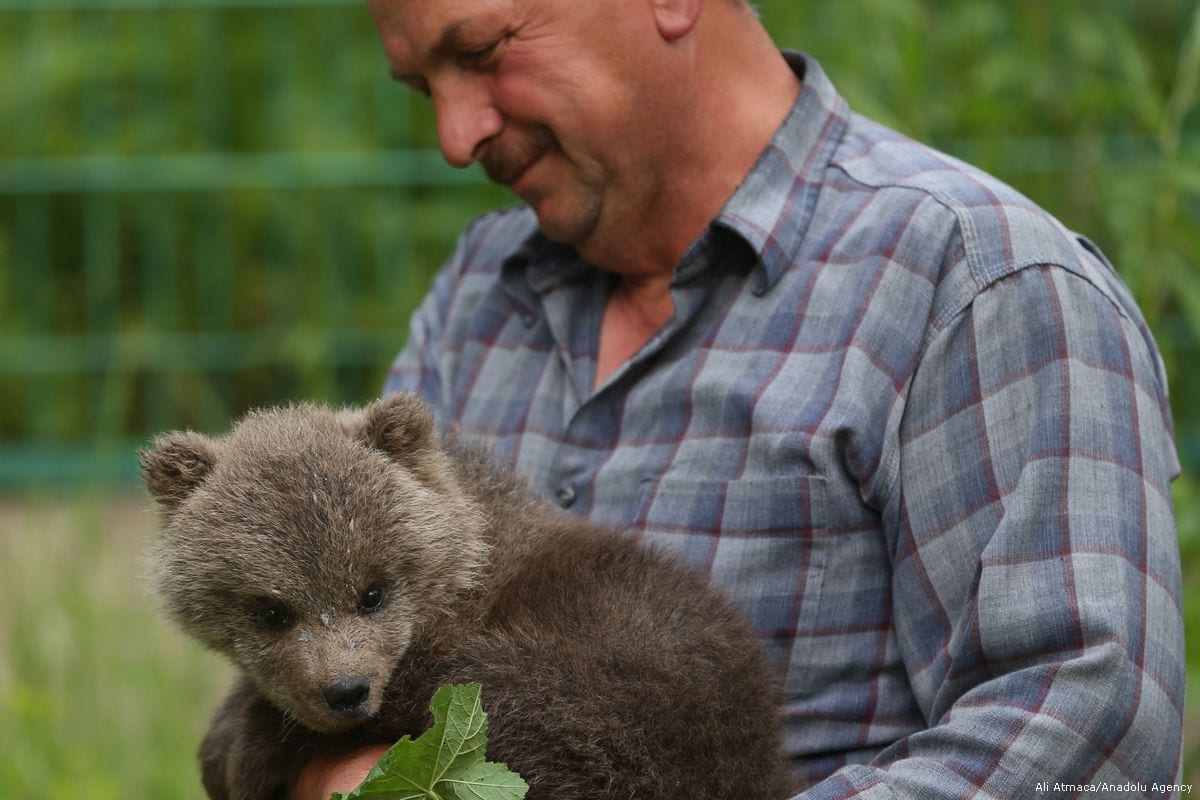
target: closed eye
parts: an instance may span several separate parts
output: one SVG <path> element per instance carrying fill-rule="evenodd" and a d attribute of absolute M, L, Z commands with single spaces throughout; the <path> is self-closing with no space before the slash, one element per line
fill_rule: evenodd
<path fill-rule="evenodd" d="M 510 37 L 506 34 L 481 47 L 462 47 L 455 54 L 455 59 L 462 67 L 473 70 L 486 70 L 494 66 L 495 59 L 501 47 Z"/>
<path fill-rule="evenodd" d="M 499 41 L 478 49 L 460 52 L 458 55 L 459 60 L 464 63 L 474 65 L 484 64 L 496 51 L 499 46 Z"/>

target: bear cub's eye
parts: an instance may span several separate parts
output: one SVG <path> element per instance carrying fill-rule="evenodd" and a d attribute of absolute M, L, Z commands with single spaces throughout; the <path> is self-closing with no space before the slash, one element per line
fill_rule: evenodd
<path fill-rule="evenodd" d="M 292 622 L 292 617 L 286 606 L 275 601 L 264 599 L 259 602 L 255 615 L 260 624 L 270 630 L 282 630 L 290 626 Z"/>
<path fill-rule="evenodd" d="M 360 612 L 367 613 L 375 612 L 382 606 L 386 593 L 382 586 L 372 586 L 363 592 L 360 596 L 358 604 Z"/>

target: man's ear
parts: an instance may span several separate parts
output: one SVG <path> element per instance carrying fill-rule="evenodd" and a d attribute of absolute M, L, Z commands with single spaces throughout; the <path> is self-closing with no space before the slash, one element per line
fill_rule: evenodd
<path fill-rule="evenodd" d="M 168 433 L 157 437 L 150 449 L 138 452 L 142 478 L 155 501 L 167 511 L 172 511 L 198 487 L 202 484 L 216 462 L 216 444 L 203 435 L 188 431 Z"/>
<path fill-rule="evenodd" d="M 702 0 L 650 0 L 654 13 L 656 24 L 660 34 L 666 41 L 674 41 L 685 36 L 693 30 L 700 17 Z"/>

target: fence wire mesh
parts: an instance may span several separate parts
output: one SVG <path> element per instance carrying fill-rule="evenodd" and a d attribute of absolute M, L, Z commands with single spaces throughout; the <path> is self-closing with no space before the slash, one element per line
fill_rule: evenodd
<path fill-rule="evenodd" d="M 473 171 L 457 172 L 440 161 L 429 106 L 390 82 L 365 7 L 355 0 L 0 0 L 0 486 L 132 477 L 134 449 L 158 429 L 186 427 L 216 432 L 247 407 L 301 398 L 360 403 L 378 392 L 387 364 L 405 338 L 406 319 L 456 235 L 472 215 L 511 201 Z M 1186 462 L 1197 466 L 1197 382 L 1183 367 L 1196 362 L 1200 293 L 1195 287 L 1200 211 L 1200 154 L 1191 71 L 1200 72 L 1200 11 L 1187 2 L 1098 2 L 1084 24 L 1078 3 L 864 1 L 797 9 L 781 0 L 759 6 L 781 44 L 809 44 L 856 106 L 999 174 L 1111 249 L 1151 320 L 1176 382 L 1176 415 Z"/>

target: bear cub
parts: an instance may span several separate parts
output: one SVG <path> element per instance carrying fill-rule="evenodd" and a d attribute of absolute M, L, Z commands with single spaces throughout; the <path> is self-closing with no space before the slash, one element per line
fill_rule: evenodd
<path fill-rule="evenodd" d="M 155 588 L 170 619 L 206 646 L 227 656 L 241 672 L 235 687 L 218 710 L 199 752 L 204 786 L 214 800 L 259 800 L 281 797 L 306 760 L 332 751 L 419 735 L 432 721 L 427 708 L 438 685 L 480 681 L 490 725 L 488 759 L 504 762 L 530 784 L 528 799 L 778 800 L 796 789 L 781 751 L 778 688 L 754 634 L 727 602 L 700 577 L 626 535 L 565 516 L 536 500 L 525 486 L 453 436 L 438 436 L 429 409 L 412 395 L 396 394 L 361 408 L 336 411 L 309 404 L 251 412 L 219 439 L 184 431 L 162 435 L 140 456 L 143 479 L 160 509 L 163 531 L 149 557 Z"/>

